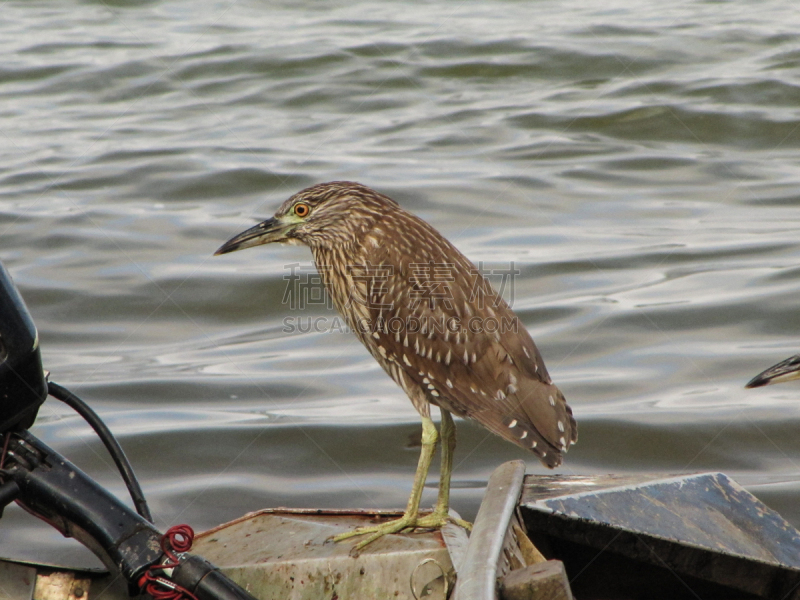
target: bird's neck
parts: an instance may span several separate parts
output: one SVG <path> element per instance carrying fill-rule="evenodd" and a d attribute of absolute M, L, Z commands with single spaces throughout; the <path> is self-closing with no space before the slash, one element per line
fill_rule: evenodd
<path fill-rule="evenodd" d="M 347 306 L 352 306 L 354 302 L 360 306 L 366 306 L 366 293 L 368 282 L 360 275 L 363 271 L 362 266 L 369 263 L 369 258 L 363 255 L 363 247 L 356 247 L 348 248 L 344 244 L 331 247 L 311 247 L 316 267 L 321 276 L 325 287 L 339 313 L 348 321 L 349 325 L 353 328 L 354 323 L 349 323 L 352 317 L 351 311 L 346 310 Z"/>

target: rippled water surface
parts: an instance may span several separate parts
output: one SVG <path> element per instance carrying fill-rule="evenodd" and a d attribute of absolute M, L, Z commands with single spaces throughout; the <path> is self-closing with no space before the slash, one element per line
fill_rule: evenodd
<path fill-rule="evenodd" d="M 0 29 L 0 258 L 16 280 L 39 328 L 46 370 L 97 408 L 118 436 L 138 471 L 160 528 L 187 521 L 199 530 L 262 507 L 403 507 L 416 463 L 419 420 L 409 401 L 352 336 L 336 331 L 284 332 L 284 321 L 335 316 L 317 297 L 307 248 L 266 247 L 220 257 L 211 254 L 227 238 L 267 216 L 291 193 L 316 182 L 348 178 L 375 187 L 433 224 L 476 262 L 481 261 L 530 330 L 579 421 L 580 438 L 559 472 L 570 474 L 723 470 L 800 526 L 800 384 L 745 390 L 743 384 L 758 371 L 800 350 L 800 11 L 789 2 L 374 2 L 112 2 L 5 2 Z M 533 457 L 470 423 L 459 423 L 453 504 L 466 517 L 473 517 L 492 468 L 509 459 L 526 458 L 530 474 L 545 471 Z M 125 491 L 100 443 L 71 411 L 49 400 L 32 431 L 121 496 Z M 13 506 L 0 525 L 3 555 L 93 565 L 94 557 Z M 423 502 L 434 503 L 435 487 L 428 488 Z"/>

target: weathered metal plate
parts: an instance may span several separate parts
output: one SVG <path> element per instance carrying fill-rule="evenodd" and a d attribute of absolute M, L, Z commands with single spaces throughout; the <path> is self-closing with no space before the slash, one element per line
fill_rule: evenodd
<path fill-rule="evenodd" d="M 93 581 L 93 574 L 86 572 L 64 569 L 53 569 L 48 567 L 17 563 L 0 559 L 0 600 L 89 600 L 92 596 L 90 591 Z M 127 597 L 127 589 L 125 595 L 114 597 L 122 599 Z"/>
<path fill-rule="evenodd" d="M 771 510 L 743 488 L 721 473 L 687 476 L 596 491 L 590 491 L 531 502 L 526 496 L 524 505 L 528 508 L 609 525 L 617 528 L 752 559 L 800 569 L 800 533 L 777 513 Z"/>
<path fill-rule="evenodd" d="M 441 535 L 449 554 L 456 575 L 461 572 L 466 556 L 467 551 L 469 544 L 469 535 L 464 528 L 452 522 L 448 522 L 441 530 Z M 461 519 L 460 515 L 451 508 L 448 514 L 456 519 Z"/>
<path fill-rule="evenodd" d="M 507 462 L 495 469 L 488 482 L 487 489 L 476 519 L 461 569 L 453 600 L 492 600 L 496 599 L 497 580 L 508 572 L 512 567 L 504 550 L 513 551 L 506 540 L 511 534 L 511 523 L 520 495 L 525 473 L 525 462 L 519 460 Z"/>
<path fill-rule="evenodd" d="M 549 498 L 555 498 L 605 490 L 652 483 L 681 476 L 677 475 L 649 474 L 606 474 L 602 475 L 530 475 L 525 478 L 520 500 L 520 504 L 530 504 L 540 502 Z"/>
<path fill-rule="evenodd" d="M 33 600 L 88 600 L 92 581 L 90 577 L 75 571 L 52 571 L 54 572 L 41 573 L 37 575 L 36 583 L 33 595 Z"/>
<path fill-rule="evenodd" d="M 0 600 L 31 600 L 36 582 L 36 568 L 26 565 L 0 560 Z"/>
<path fill-rule="evenodd" d="M 418 532 L 385 536 L 366 547 L 357 557 L 350 556 L 350 551 L 359 541 L 358 537 L 338 543 L 329 542 L 330 537 L 358 526 L 377 524 L 401 515 L 393 511 L 338 511 L 270 509 L 254 513 L 196 536 L 192 551 L 209 560 L 256 597 L 295 600 L 327 598 L 369 599 L 380 598 L 445 600 L 452 587 L 455 571 L 440 531 Z"/>
<path fill-rule="evenodd" d="M 500 597 L 504 600 L 573 600 L 563 563 L 555 560 L 537 563 L 512 571 L 500 581 Z"/>
<path fill-rule="evenodd" d="M 552 478 L 542 482 L 535 477 L 527 477 L 521 503 L 522 514 L 529 529 L 544 532 L 555 537 L 664 567 L 702 579 L 767 597 L 780 591 L 780 597 L 794 597 L 800 593 L 795 587 L 800 580 L 800 533 L 784 519 L 722 473 L 712 473 L 645 481 L 626 481 L 611 477 L 592 483 L 585 478 L 563 478 L 560 484 L 554 486 Z M 557 495 L 559 489 L 573 493 Z"/>

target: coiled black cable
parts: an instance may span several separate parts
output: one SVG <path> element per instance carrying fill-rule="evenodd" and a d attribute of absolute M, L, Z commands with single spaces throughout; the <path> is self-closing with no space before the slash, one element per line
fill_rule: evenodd
<path fill-rule="evenodd" d="M 132 467 L 123 450 L 111 432 L 97 414 L 83 401 L 67 389 L 53 382 L 48 382 L 48 394 L 72 407 L 93 428 L 109 452 L 117 467 L 128 489 L 137 512 L 141 516 L 152 523 L 153 521 L 145 498 Z"/>

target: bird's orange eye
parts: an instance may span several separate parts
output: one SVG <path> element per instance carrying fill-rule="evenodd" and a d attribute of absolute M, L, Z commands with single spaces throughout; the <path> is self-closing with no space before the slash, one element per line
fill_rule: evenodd
<path fill-rule="evenodd" d="M 303 218 L 307 216 L 310 212 L 310 206 L 304 203 L 299 203 L 294 206 L 294 212 L 296 216 Z"/>

